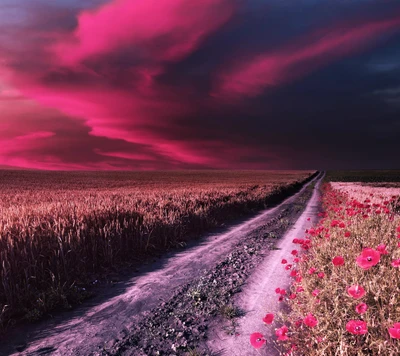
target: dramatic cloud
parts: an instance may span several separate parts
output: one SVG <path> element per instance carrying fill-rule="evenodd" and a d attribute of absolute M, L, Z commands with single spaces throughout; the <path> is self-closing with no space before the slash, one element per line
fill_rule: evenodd
<path fill-rule="evenodd" d="M 357 53 L 367 48 L 376 46 L 378 38 L 392 30 L 400 31 L 400 15 L 391 19 L 363 23 L 359 22 L 336 25 L 332 28 L 323 29 L 299 39 L 272 53 L 258 54 L 254 57 L 236 65 L 221 76 L 214 95 L 225 97 L 226 96 L 241 97 L 245 95 L 254 96 L 261 94 L 265 88 L 278 86 L 303 76 L 338 59 Z"/>
<path fill-rule="evenodd" d="M 53 4 L 42 0 L 3 0 L 0 7 L 0 166 L 47 169 L 118 169 L 257 168 L 395 167 L 397 160 L 393 152 L 399 151 L 397 118 L 400 108 L 396 88 L 400 88 L 400 67 L 396 64 L 400 54 L 400 9 L 395 0 L 382 3 L 359 1 L 340 3 L 305 1 L 289 5 L 288 1 L 203 0 L 199 1 L 173 0 L 62 0 Z"/>

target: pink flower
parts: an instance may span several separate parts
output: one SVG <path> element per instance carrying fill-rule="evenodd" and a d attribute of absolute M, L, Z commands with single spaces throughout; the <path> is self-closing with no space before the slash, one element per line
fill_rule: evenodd
<path fill-rule="evenodd" d="M 356 261 L 359 266 L 364 269 L 367 270 L 374 266 L 378 264 L 380 260 L 380 253 L 377 251 L 373 249 L 369 248 L 365 248 L 359 257 L 357 257 Z"/>
<path fill-rule="evenodd" d="M 320 290 L 319 289 L 315 289 L 312 293 L 313 296 L 317 296 L 320 292 Z"/>
<path fill-rule="evenodd" d="M 281 291 L 281 289 L 279 287 L 275 289 L 275 293 L 279 294 Z"/>
<path fill-rule="evenodd" d="M 270 313 L 269 314 L 265 314 L 267 315 L 262 319 L 264 323 L 268 324 L 272 324 L 272 323 L 274 319 L 274 314 Z"/>
<path fill-rule="evenodd" d="M 365 295 L 365 291 L 363 288 L 363 287 L 356 285 L 351 285 L 347 290 L 348 294 L 354 298 L 357 299 L 361 298 Z"/>
<path fill-rule="evenodd" d="M 340 228 L 345 228 L 346 224 L 345 226 L 345 223 L 341 222 L 339 225 Z"/>
<path fill-rule="evenodd" d="M 314 327 L 318 324 L 318 320 L 310 313 L 303 319 L 303 323 L 309 327 Z"/>
<path fill-rule="evenodd" d="M 396 230 L 399 234 L 400 232 L 400 226 L 399 227 L 398 226 Z"/>
<path fill-rule="evenodd" d="M 362 335 L 367 333 L 368 331 L 366 322 L 361 320 L 350 320 L 346 325 L 346 330 L 350 333 L 354 334 L 355 335 Z"/>
<path fill-rule="evenodd" d="M 363 321 L 359 320 L 350 320 L 346 325 L 346 330 L 351 333 L 355 335 L 359 335 L 366 334 L 368 330 L 367 329 L 367 323 Z"/>
<path fill-rule="evenodd" d="M 395 259 L 397 260 L 392 260 L 391 264 L 392 266 L 398 268 L 396 267 L 400 267 L 400 259 Z"/>
<path fill-rule="evenodd" d="M 304 288 L 302 286 L 298 286 L 300 287 L 297 287 L 296 292 L 299 293 L 304 291 Z"/>
<path fill-rule="evenodd" d="M 250 342 L 252 346 L 256 349 L 258 349 L 262 347 L 266 342 L 265 338 L 264 337 L 261 333 L 257 332 L 256 332 L 250 335 Z"/>
<path fill-rule="evenodd" d="M 352 234 L 348 231 L 346 231 L 344 235 L 346 237 L 350 237 L 351 235 Z"/>
<path fill-rule="evenodd" d="M 366 312 L 368 308 L 368 307 L 365 303 L 361 303 L 357 305 L 355 309 L 357 313 L 362 314 Z"/>
<path fill-rule="evenodd" d="M 297 263 L 301 260 L 297 257 L 293 259 L 294 264 L 295 263 Z"/>
<path fill-rule="evenodd" d="M 288 331 L 287 325 L 286 327 L 285 325 L 278 329 L 276 329 L 276 335 L 280 341 L 288 340 L 289 339 L 287 335 L 286 335 Z"/>
<path fill-rule="evenodd" d="M 344 258 L 341 256 L 337 256 L 333 258 L 332 263 L 336 266 L 340 266 L 344 264 Z"/>
<path fill-rule="evenodd" d="M 309 269 L 308 273 L 311 274 L 312 274 L 316 272 L 316 268 L 313 268 L 313 267 Z"/>
<path fill-rule="evenodd" d="M 384 255 L 388 254 L 388 250 L 387 252 L 386 247 L 384 244 L 379 244 L 381 245 L 378 245 L 376 249 L 381 255 Z"/>
<path fill-rule="evenodd" d="M 286 259 L 282 259 L 281 263 L 284 264 L 288 263 L 287 262 L 287 260 Z"/>
<path fill-rule="evenodd" d="M 298 251 L 296 250 L 292 250 L 291 254 L 295 256 L 296 255 L 298 254 Z"/>
<path fill-rule="evenodd" d="M 340 222 L 337 220 L 332 220 L 331 223 L 331 227 L 335 227 L 339 225 Z"/>
<path fill-rule="evenodd" d="M 290 293 L 289 299 L 293 300 L 294 299 L 296 298 L 296 294 L 292 293 L 291 295 Z"/>
<path fill-rule="evenodd" d="M 292 268 L 292 264 L 287 264 L 285 267 L 286 270 L 288 270 Z"/>
<path fill-rule="evenodd" d="M 388 329 L 389 333 L 391 337 L 396 339 L 400 339 L 400 323 L 394 323 L 391 328 Z"/>
<path fill-rule="evenodd" d="M 323 272 L 319 272 L 321 273 L 318 273 L 318 277 L 322 279 L 323 277 L 324 279 L 325 274 Z"/>

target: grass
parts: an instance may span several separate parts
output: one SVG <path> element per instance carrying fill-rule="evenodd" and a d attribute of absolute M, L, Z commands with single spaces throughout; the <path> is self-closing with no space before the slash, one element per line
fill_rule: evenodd
<path fill-rule="evenodd" d="M 21 318 L 36 320 L 57 307 L 69 308 L 89 295 L 87 288 L 89 283 L 111 269 L 117 269 L 123 264 L 142 260 L 144 256 L 179 246 L 183 246 L 189 238 L 197 236 L 206 230 L 220 225 L 224 222 L 266 207 L 313 173 L 309 171 L 238 171 L 234 172 L 214 171 L 156 172 L 97 172 L 93 173 L 16 171 L 0 171 L 0 312 L 0 326 L 4 327 Z"/>
<path fill-rule="evenodd" d="M 388 177 L 387 172 L 376 171 L 364 174 L 353 181 L 370 183 L 328 182 L 323 186 L 323 212 L 319 224 L 294 241 L 299 246 L 300 256 L 292 256 L 288 253 L 287 262 L 293 264 L 291 271 L 292 283 L 290 290 L 284 298 L 289 306 L 289 313 L 279 315 L 273 326 L 276 331 L 277 343 L 285 347 L 287 355 L 308 355 L 312 356 L 333 355 L 400 355 L 400 217 L 398 208 L 400 200 L 400 184 L 390 184 L 389 188 L 378 179 L 373 184 L 375 177 Z M 256 348 L 262 348 L 267 342 L 263 335 L 255 335 L 251 343 Z M 333 176 L 347 178 L 341 172 L 328 175 L 328 180 Z"/>

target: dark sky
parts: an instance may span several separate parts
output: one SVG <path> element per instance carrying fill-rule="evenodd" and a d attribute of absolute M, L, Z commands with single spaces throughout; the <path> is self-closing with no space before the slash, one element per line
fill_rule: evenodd
<path fill-rule="evenodd" d="M 395 0 L 69 0 L 0 0 L 0 167 L 19 167 L 57 170 L 184 169 L 220 168 L 225 169 L 343 169 L 399 168 L 400 146 L 400 2 Z"/>

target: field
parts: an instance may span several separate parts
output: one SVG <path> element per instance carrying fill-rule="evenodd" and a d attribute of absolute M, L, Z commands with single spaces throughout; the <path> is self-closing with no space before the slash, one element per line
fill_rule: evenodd
<path fill-rule="evenodd" d="M 400 355 L 400 307 L 399 296 L 400 274 L 400 180 L 396 182 L 394 178 L 398 173 L 394 171 L 363 172 L 359 177 L 350 172 L 329 172 L 322 193 L 323 210 L 319 224 L 310 229 L 293 241 L 298 245 L 298 249 L 288 253 L 287 259 L 281 263 L 283 269 L 290 264 L 291 268 L 286 268 L 292 277 L 291 289 L 284 292 L 277 290 L 277 298 L 285 299 L 290 308 L 290 312 L 278 315 L 274 322 L 273 315 L 267 315 L 264 321 L 268 324 L 274 323 L 278 343 L 286 345 L 287 355 Z M 254 334 L 250 341 L 254 347 L 260 347 L 266 342 L 262 334 Z M 347 176 L 349 181 L 339 182 L 339 177 L 345 181 Z M 332 178 L 334 182 L 328 182 Z"/>
<path fill-rule="evenodd" d="M 110 173 L 104 172 L 89 173 L 17 171 L 0 171 L 0 326 L 6 326 L 21 318 L 35 320 L 57 307 L 69 307 L 86 297 L 86 287 L 97 277 L 109 269 L 118 269 L 122 264 L 141 261 L 147 255 L 184 245 L 186 241 L 211 228 L 219 226 L 227 221 L 263 208 L 288 194 L 313 172 L 309 171 L 238 171 L 234 172 L 212 171 Z"/>

